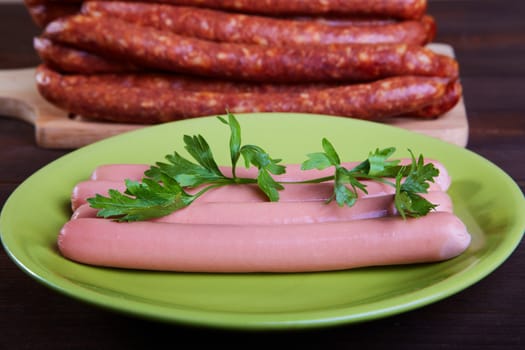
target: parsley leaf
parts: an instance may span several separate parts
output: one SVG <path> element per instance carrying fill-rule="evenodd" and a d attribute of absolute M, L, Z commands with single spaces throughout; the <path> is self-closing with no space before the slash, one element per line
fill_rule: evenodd
<path fill-rule="evenodd" d="M 167 215 L 172 212 L 190 205 L 196 197 L 185 192 L 179 184 L 169 176 L 161 176 L 162 183 L 146 178 L 141 182 L 126 180 L 126 189 L 125 194 L 115 190 L 108 190 L 109 198 L 98 194 L 92 198 L 86 199 L 92 208 L 101 209 L 96 215 L 106 218 L 113 218 L 119 221 L 137 221 L 150 219 Z"/>
<path fill-rule="evenodd" d="M 411 151 L 409 150 L 412 160 L 408 173 L 405 180 L 401 186 L 401 189 L 405 191 L 420 193 L 427 193 L 429 186 L 429 181 L 434 183 L 434 177 L 439 176 L 439 170 L 434 167 L 432 163 L 425 164 L 423 156 L 421 154 L 417 160 Z"/>
<path fill-rule="evenodd" d="M 168 163 L 158 162 L 144 173 L 146 176 L 160 182 L 163 175 L 167 175 L 177 181 L 182 187 L 195 187 L 204 184 L 224 181 L 226 177 L 212 169 L 206 167 L 192 162 L 181 156 L 179 153 L 175 152 L 174 154 L 165 156 Z"/>
<path fill-rule="evenodd" d="M 436 206 L 418 194 L 428 192 L 429 183 L 440 173 L 431 163 L 425 164 L 422 154 L 417 160 L 410 150 L 412 161 L 411 166 L 399 166 L 399 160 L 388 160 L 397 151 L 394 147 L 379 149 L 369 153 L 367 159 L 351 169 L 347 169 L 341 166 L 340 159 L 334 147 L 325 137 L 322 141 L 323 152 L 311 153 L 307 155 L 308 159 L 302 163 L 302 170 L 317 169 L 321 170 L 332 166 L 336 167 L 333 178 L 322 178 L 325 180 L 334 179 L 334 192 L 328 201 L 335 200 L 339 206 L 353 206 L 358 198 L 358 190 L 368 194 L 365 185 L 358 179 L 367 179 L 393 185 L 396 189 L 394 203 L 400 215 L 404 218 L 408 216 L 416 217 L 425 215 Z M 395 184 L 384 178 L 396 178 Z"/>
<path fill-rule="evenodd" d="M 236 170 L 236 165 L 240 156 L 241 142 L 241 132 L 240 125 L 234 115 L 228 112 L 228 121 L 219 116 L 218 119 L 225 124 L 230 126 L 230 143 L 229 141 L 230 149 L 230 156 L 231 160 L 233 177 L 236 178 L 235 168 Z"/>
<path fill-rule="evenodd" d="M 410 151 L 412 162 L 410 166 L 402 167 L 396 177 L 396 187 L 395 206 L 400 215 L 404 218 L 407 216 L 418 217 L 426 215 L 437 206 L 431 203 L 418 193 L 428 193 L 429 181 L 434 182 L 434 178 L 439 174 L 439 170 L 434 167 L 432 163 L 424 164 L 424 159 L 421 154 L 417 160 L 411 150 Z M 404 182 L 400 182 L 407 171 L 408 168 L 408 173 L 405 178 Z"/>
<path fill-rule="evenodd" d="M 278 191 L 284 189 L 284 187 L 272 178 L 271 174 L 277 175 L 285 173 L 285 166 L 278 164 L 282 159 L 272 159 L 268 153 L 264 151 L 261 147 L 253 145 L 245 145 L 241 147 L 240 152 L 245 161 L 245 165 L 248 169 L 249 165 L 254 165 L 258 170 L 257 185 L 271 201 L 279 201 L 279 195 Z"/>
<path fill-rule="evenodd" d="M 340 165 L 340 159 L 332 144 L 324 137 L 322 140 L 322 145 L 324 152 L 320 152 L 312 153 L 307 154 L 308 159 L 302 163 L 301 168 L 303 170 L 308 170 L 315 169 L 322 170 L 327 168 L 331 166 L 335 166 Z"/>
<path fill-rule="evenodd" d="M 347 169 L 341 166 L 340 158 L 332 143 L 325 138 L 322 138 L 322 147 L 325 152 L 320 152 L 307 154 L 308 159 L 302 163 L 301 168 L 305 170 L 315 169 L 322 170 L 331 166 L 335 166 L 334 183 L 334 193 L 328 201 L 335 200 L 339 206 L 353 206 L 358 198 L 358 189 L 367 194 L 366 185 L 359 181 L 360 178 L 378 179 L 386 173 L 391 173 L 393 168 L 397 167 L 398 161 L 386 161 L 395 151 L 395 148 L 379 149 L 370 153 L 367 159 L 351 169 Z"/>
<path fill-rule="evenodd" d="M 398 160 L 388 160 L 396 151 L 396 147 L 390 147 L 383 149 L 377 149 L 373 152 L 370 152 L 368 158 L 354 168 L 354 172 L 360 172 L 369 176 L 382 177 L 395 177 L 399 171 L 400 167 L 398 165 L 400 161 Z"/>
<path fill-rule="evenodd" d="M 193 135 L 195 136 L 184 135 L 183 139 L 185 143 L 185 148 L 192 157 L 203 167 L 212 173 L 219 177 L 224 177 L 218 166 L 215 161 L 211 150 L 208 144 L 202 135 Z"/>
<path fill-rule="evenodd" d="M 432 210 L 436 208 L 436 206 L 417 193 L 404 189 L 401 183 L 402 176 L 402 172 L 400 172 L 398 177 L 396 177 L 396 193 L 394 201 L 395 206 L 397 211 L 405 220 L 407 216 L 415 217 L 419 217 L 423 216 L 427 214 Z"/>

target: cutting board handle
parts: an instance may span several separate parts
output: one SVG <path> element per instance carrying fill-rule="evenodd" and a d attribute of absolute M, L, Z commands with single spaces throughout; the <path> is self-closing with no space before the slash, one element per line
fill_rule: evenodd
<path fill-rule="evenodd" d="M 51 104 L 40 95 L 36 87 L 35 76 L 35 68 L 26 68 L 28 69 L 0 70 L 0 115 L 19 119 L 34 125 L 36 142 L 39 146 L 47 148 L 74 149 L 105 138 L 142 127 L 142 125 L 137 125 L 113 123 L 103 123 L 75 118 L 70 118 L 68 112 Z"/>
<path fill-rule="evenodd" d="M 34 125 L 36 121 L 38 110 L 34 103 L 35 86 L 34 79 L 34 68 L 29 69 L 0 70 L 0 115 L 19 119 L 25 121 Z"/>

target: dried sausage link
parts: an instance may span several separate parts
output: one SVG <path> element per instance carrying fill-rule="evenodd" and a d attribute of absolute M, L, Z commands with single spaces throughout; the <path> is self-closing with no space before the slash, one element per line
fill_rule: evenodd
<path fill-rule="evenodd" d="M 219 1 L 213 0 L 154 0 L 159 3 L 207 8 L 251 14 L 257 14 L 273 16 L 292 16 L 305 15 L 309 16 L 368 17 L 403 19 L 421 19 L 427 10 L 427 0 L 369 0 L 365 1 L 359 0 L 276 0 L 223 0 Z M 83 0 L 25 0 L 28 5 L 54 4 L 61 3 L 72 3 L 81 4 Z"/>
<path fill-rule="evenodd" d="M 193 91 L 139 86 L 126 79 L 117 79 L 113 75 L 108 79 L 103 75 L 62 75 L 41 65 L 36 72 L 37 86 L 41 94 L 50 102 L 72 113 L 96 119 L 132 123 L 150 124 L 208 115 L 221 114 L 228 110 L 234 113 L 253 112 L 301 112 L 344 116 L 362 119 L 376 120 L 408 114 L 413 111 L 418 111 L 440 100 L 446 91 L 449 81 L 443 78 L 406 76 L 389 78 L 370 83 L 340 86 L 332 88 L 312 89 L 299 92 L 231 92 Z"/>
<path fill-rule="evenodd" d="M 334 87 L 338 84 L 319 83 L 305 84 L 281 84 L 238 82 L 201 77 L 184 75 L 172 73 L 148 71 L 122 62 L 113 61 L 104 57 L 56 43 L 46 38 L 36 37 L 34 41 L 34 47 L 44 62 L 46 66 L 58 72 L 65 73 L 72 73 L 84 75 L 97 74 L 101 79 L 100 83 L 120 84 L 126 86 L 134 86 L 144 88 L 173 89 L 192 91 L 237 92 L 297 92 L 312 89 Z M 94 81 L 98 78 L 94 76 L 90 79 Z"/>
<path fill-rule="evenodd" d="M 367 26 L 343 25 L 335 26 L 313 21 L 271 18 L 259 16 L 230 13 L 216 10 L 158 4 L 90 1 L 84 4 L 82 10 L 84 14 L 100 17 L 120 18 L 128 22 L 151 27 L 161 30 L 166 30 L 180 35 L 191 36 L 213 41 L 269 45 L 338 44 L 361 43 L 403 43 L 419 45 L 425 44 L 429 41 L 428 24 L 429 19 L 404 21 L 378 26 Z"/>
<path fill-rule="evenodd" d="M 91 83 L 100 78 L 100 84 L 118 84 L 143 88 L 172 89 L 191 91 L 237 92 L 294 92 L 323 88 L 334 87 L 338 84 L 324 84 L 320 83 L 304 84 L 281 84 L 238 82 L 201 77 L 162 72 L 148 71 L 120 62 L 113 61 L 103 57 L 56 43 L 48 39 L 37 37 L 34 41 L 34 46 L 48 68 L 61 73 L 73 73 L 79 75 L 98 75 L 90 77 Z"/>
<path fill-rule="evenodd" d="M 58 2 L 42 3 L 33 3 L 29 0 L 25 0 L 26 7 L 33 21 L 38 27 L 43 28 L 49 23 L 58 18 L 75 14 L 80 12 L 81 7 L 81 3 L 62 3 Z"/>
<path fill-rule="evenodd" d="M 121 61 L 116 61 L 109 59 L 84 51 L 58 44 L 48 39 L 36 36 L 33 40 L 33 47 L 43 62 L 54 69 L 63 72 L 88 74 L 103 73 L 109 73 L 133 71 L 139 70 L 139 68 Z"/>
<path fill-rule="evenodd" d="M 413 117 L 430 118 L 435 118 L 444 114 L 452 109 L 458 103 L 462 96 L 462 86 L 459 80 L 456 80 L 448 85 L 444 95 L 440 99 L 434 103 L 419 110 L 411 113 L 407 116 Z"/>
<path fill-rule="evenodd" d="M 424 32 L 426 33 L 426 37 L 427 43 L 432 42 L 435 38 L 437 31 L 437 26 L 436 21 L 434 17 L 429 15 L 425 15 L 421 20 L 422 25 L 424 28 Z"/>
<path fill-rule="evenodd" d="M 80 7 L 81 3 L 82 4 L 83 0 L 24 0 L 24 2 L 27 6 L 38 5 L 50 5 L 69 4 L 76 4 Z"/>
<path fill-rule="evenodd" d="M 62 72 L 88 74 L 103 73 L 140 72 L 144 71 L 144 69 L 125 62 L 122 60 L 114 60 L 83 50 L 70 47 L 42 37 L 36 37 L 33 41 L 33 45 L 36 51 L 44 63 L 56 70 Z M 234 85 L 240 85 L 237 81 Z M 207 82 L 211 79 L 205 79 Z"/>
<path fill-rule="evenodd" d="M 81 15 L 59 19 L 49 24 L 44 31 L 45 37 L 76 47 L 87 49 L 103 55 L 131 61 L 132 63 L 150 68 L 220 78 L 265 82 L 310 82 L 343 81 L 368 81 L 391 76 L 411 75 L 434 76 L 454 78 L 458 77 L 458 64 L 453 58 L 437 54 L 426 48 L 414 45 L 400 44 L 368 44 L 324 45 L 322 49 L 316 46 L 269 47 L 258 45 L 249 45 L 229 43 L 219 43 L 173 34 L 111 18 L 99 18 Z"/>
<path fill-rule="evenodd" d="M 400 21 L 392 18 L 368 17 L 356 16 L 358 17 L 350 16 L 339 17 L 329 16 L 282 16 L 277 18 L 281 18 L 292 19 L 298 21 L 314 22 L 335 27 L 340 26 L 355 26 L 376 27 L 384 25 L 394 24 Z"/>
<path fill-rule="evenodd" d="M 223 0 L 219 1 L 213 0 L 157 0 L 156 2 L 187 6 L 193 6 L 234 11 L 235 12 L 261 14 L 276 16 L 279 15 L 336 15 L 371 16 L 387 18 L 410 19 L 418 19 L 422 17 L 426 11 L 427 7 L 427 0 L 421 0 L 318 0 Z"/>
<path fill-rule="evenodd" d="M 134 74 L 107 74 L 99 76 L 100 84 L 105 84 L 127 86 L 132 86 L 140 88 L 165 90 L 167 89 L 200 92 L 204 91 L 228 93 L 239 92 L 285 92 L 285 93 L 324 89 L 338 86 L 334 84 L 256 84 L 213 79 L 175 74 L 166 74 L 142 71 L 135 67 L 111 61 L 89 53 L 59 45 L 49 40 L 41 38 L 35 38 L 35 47 L 48 66 L 63 72 L 86 74 L 101 73 L 112 73 L 134 71 Z M 459 80 L 448 85 L 445 95 L 437 102 L 418 111 L 411 112 L 410 116 L 432 118 L 440 116 L 454 107 L 462 96 L 462 88 Z M 97 77 L 92 77 L 91 81 L 95 84 Z"/>

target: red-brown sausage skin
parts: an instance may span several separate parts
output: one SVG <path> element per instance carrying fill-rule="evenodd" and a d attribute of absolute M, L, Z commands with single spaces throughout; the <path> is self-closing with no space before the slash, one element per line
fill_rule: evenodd
<path fill-rule="evenodd" d="M 33 21 L 38 27 L 43 28 L 49 23 L 58 18 L 75 14 L 80 12 L 81 4 L 79 3 L 67 3 L 55 2 L 36 4 L 31 4 L 30 1 L 26 0 L 26 7 Z"/>
<path fill-rule="evenodd" d="M 396 22 L 379 26 L 329 25 L 314 21 L 306 21 L 230 13 L 216 10 L 158 4 L 92 1 L 83 4 L 82 13 L 96 17 L 119 18 L 128 22 L 171 32 L 182 35 L 195 37 L 211 41 L 283 46 L 288 45 L 333 44 L 368 43 L 403 43 L 421 45 L 429 43 L 429 33 L 428 23 L 432 21 L 427 18 L 425 22 L 416 20 Z"/>
<path fill-rule="evenodd" d="M 155 2 L 175 5 L 192 6 L 237 12 L 242 13 L 275 16 L 298 16 L 302 15 L 313 16 L 319 16 L 365 18 L 378 18 L 390 21 L 390 19 L 417 20 L 424 16 L 427 8 L 427 0 L 393 0 L 389 1 L 379 0 L 370 0 L 366 1 L 356 0 L 283 0 L 224 0 L 220 1 L 210 0 L 158 0 Z M 25 0 L 27 7 L 46 6 L 61 7 L 73 5 L 80 6 L 83 0 Z"/>
<path fill-rule="evenodd" d="M 455 78 L 459 75 L 457 61 L 449 57 L 437 54 L 428 49 L 419 46 L 402 44 L 370 44 L 324 45 L 322 50 L 315 46 L 270 47 L 259 45 L 249 45 L 229 43 L 218 43 L 160 31 L 152 28 L 138 26 L 118 19 L 98 18 L 79 15 L 54 21 L 47 26 L 44 36 L 53 40 L 105 55 L 128 60 L 135 64 L 151 68 L 218 78 L 264 82 L 284 82 L 289 83 L 339 81 L 368 81 L 391 76 L 416 75 Z"/>
<path fill-rule="evenodd" d="M 421 109 L 421 110 L 410 113 L 409 116 L 413 117 L 430 118 L 434 118 L 442 115 L 449 111 L 458 104 L 462 96 L 462 86 L 459 80 L 456 81 L 448 85 L 445 93 L 439 100 L 432 104 Z"/>
<path fill-rule="evenodd" d="M 104 73 L 125 73 L 134 72 L 134 74 L 106 74 L 96 78 L 92 76 L 91 80 L 100 80 L 101 85 L 121 86 L 116 88 L 121 90 L 124 86 L 158 90 L 159 94 L 163 94 L 168 90 L 180 90 L 198 92 L 238 93 L 245 92 L 270 93 L 277 93 L 303 92 L 336 87 L 339 84 L 256 84 L 204 78 L 174 74 L 164 74 L 145 71 L 138 67 L 122 62 L 115 61 L 80 50 L 61 45 L 44 38 L 34 38 L 34 47 L 42 59 L 50 68 L 59 72 L 87 74 Z M 418 111 L 413 111 L 407 116 L 433 118 L 442 115 L 454 107 L 462 97 L 462 88 L 459 80 L 448 84 L 446 92 L 440 99 Z"/>
<path fill-rule="evenodd" d="M 429 15 L 425 15 L 421 20 L 422 25 L 425 29 L 426 34 L 427 42 L 428 43 L 433 41 L 436 35 L 437 31 L 437 25 L 434 17 Z"/>
<path fill-rule="evenodd" d="M 389 18 L 408 19 L 418 19 L 422 17 L 426 11 L 427 7 L 427 0 L 369 0 L 365 1 L 359 0 L 285 0 L 223 0 L 219 1 L 213 0 L 158 0 L 157 2 L 172 4 L 176 5 L 193 6 L 226 10 L 230 10 L 235 12 L 259 14 L 272 15 L 328 15 L 373 16 Z"/>
<path fill-rule="evenodd" d="M 61 75 L 42 66 L 38 68 L 36 77 L 38 90 L 47 100 L 72 113 L 96 119 L 135 123 L 149 124 L 208 115 L 221 114 L 228 110 L 233 113 L 256 112 L 298 112 L 346 116 L 361 119 L 380 120 L 417 111 L 438 101 L 443 97 L 449 84 L 448 80 L 440 78 L 407 76 L 390 78 L 366 84 L 347 85 L 333 88 L 317 89 L 300 92 L 276 92 L 272 93 L 242 92 L 235 93 L 202 91 L 198 92 L 164 89 L 147 88 L 124 84 L 113 76 L 105 80 L 105 76 Z"/>
<path fill-rule="evenodd" d="M 64 45 L 43 37 L 36 37 L 33 42 L 33 46 L 43 62 L 57 71 L 62 72 L 86 74 L 107 73 L 138 72 L 142 74 L 146 73 L 147 69 L 128 63 L 124 60 L 117 60 L 102 56 L 94 53 Z M 335 85 L 338 83 L 326 83 L 324 84 L 316 83 L 315 86 L 331 85 Z M 230 84 L 241 85 L 246 85 L 239 82 L 230 81 Z M 194 76 L 193 80 L 199 80 L 199 78 Z M 202 78 L 208 82 L 212 79 Z"/>
<path fill-rule="evenodd" d="M 338 84 L 307 83 L 303 84 L 281 84 L 238 82 L 164 72 L 146 71 L 139 68 L 132 72 L 127 72 L 126 64 L 120 64 L 86 52 L 61 46 L 46 39 L 37 38 L 39 45 L 51 45 L 53 49 L 44 48 L 47 53 L 60 52 L 64 53 L 61 58 L 51 58 L 50 64 L 43 64 L 36 70 L 44 76 L 63 78 L 70 84 L 76 84 L 84 83 L 94 86 L 98 83 L 102 91 L 105 84 L 120 90 L 127 88 L 156 89 L 160 95 L 169 91 L 206 92 L 235 93 L 246 93 L 250 92 L 265 93 L 277 93 L 302 92 L 337 87 Z M 53 64 L 60 65 L 58 70 L 54 68 Z M 69 74 L 56 74 L 64 71 Z M 135 69 L 131 65 L 129 69 Z M 92 74 L 96 70 L 98 74 Z"/>
<path fill-rule="evenodd" d="M 130 64 L 109 59 L 81 50 L 79 50 L 55 43 L 45 38 L 37 37 L 33 39 L 33 45 L 40 58 L 50 67 L 58 71 L 64 72 L 85 74 L 108 73 L 136 71 L 138 68 Z"/>
<path fill-rule="evenodd" d="M 82 0 L 24 0 L 25 4 L 28 5 L 33 5 L 50 4 L 54 5 L 55 4 L 80 4 L 84 1 Z"/>

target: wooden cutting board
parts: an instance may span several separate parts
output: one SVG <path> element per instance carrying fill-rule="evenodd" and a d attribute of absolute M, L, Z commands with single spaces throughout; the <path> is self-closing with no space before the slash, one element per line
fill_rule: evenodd
<path fill-rule="evenodd" d="M 28 122 L 34 125 L 36 142 L 42 148 L 74 149 L 114 135 L 144 127 L 143 125 L 88 121 L 80 118 L 70 118 L 67 112 L 52 105 L 42 98 L 37 91 L 34 79 L 35 68 L 12 70 L 0 70 L 0 115 L 17 118 Z M 437 119 L 431 120 L 418 120 L 406 118 L 398 118 L 386 123 L 444 140 L 462 147 L 466 146 L 468 139 L 468 122 L 463 98 L 453 109 Z M 430 48 L 437 52 L 453 56 L 454 52 L 451 46 L 443 44 L 430 44 Z"/>

